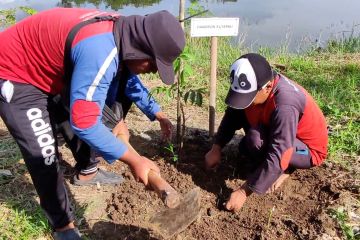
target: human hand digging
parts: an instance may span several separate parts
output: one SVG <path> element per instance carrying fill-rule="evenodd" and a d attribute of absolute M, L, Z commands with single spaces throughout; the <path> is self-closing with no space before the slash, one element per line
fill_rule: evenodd
<path fill-rule="evenodd" d="M 131 165 L 128 163 L 136 179 L 137 178 L 147 186 L 149 185 L 158 195 L 167 207 L 174 208 L 178 206 L 180 202 L 180 196 L 174 188 L 172 188 L 170 184 L 164 179 L 160 175 L 160 171 L 156 164 L 150 160 L 145 157 L 141 156 L 131 145 L 127 140 L 126 142 L 125 136 L 121 135 L 116 136 L 123 141 L 128 147 L 127 154 L 132 154 L 139 158 L 144 160 L 136 163 L 144 164 L 144 166 L 139 165 L 135 164 L 136 165 Z"/>
<path fill-rule="evenodd" d="M 247 186 L 245 182 L 240 188 L 232 192 L 229 199 L 225 204 L 225 208 L 226 210 L 234 212 L 239 211 L 245 202 L 248 196 L 249 196 L 253 193 L 252 192 Z"/>
<path fill-rule="evenodd" d="M 173 126 L 171 122 L 163 112 L 160 112 L 156 113 L 156 119 L 159 121 L 162 135 L 161 134 L 161 139 L 164 141 L 168 142 L 171 141 L 172 135 Z"/>
<path fill-rule="evenodd" d="M 160 176 L 160 170 L 156 164 L 154 162 L 143 156 L 139 156 L 139 161 L 134 164 L 129 164 L 129 166 L 134 176 L 137 181 L 141 181 L 146 186 L 150 185 L 149 184 L 149 175 L 150 171 L 153 171 L 152 175 L 153 174 L 155 174 Z"/>
<path fill-rule="evenodd" d="M 214 144 L 211 149 L 205 156 L 205 166 L 206 170 L 210 171 L 211 170 L 216 170 L 216 169 L 219 165 L 221 161 L 221 147 L 219 146 L 220 145 Z"/>

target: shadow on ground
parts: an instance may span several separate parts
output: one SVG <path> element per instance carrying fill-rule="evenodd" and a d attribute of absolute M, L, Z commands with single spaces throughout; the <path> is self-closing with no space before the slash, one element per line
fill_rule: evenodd
<path fill-rule="evenodd" d="M 92 234 L 88 236 L 94 239 L 113 240 L 127 239 L 136 240 L 154 240 L 158 239 L 156 238 L 151 237 L 149 231 L 146 229 L 131 225 L 116 224 L 116 223 L 104 221 L 98 221 L 98 222 L 94 224 L 92 230 L 91 228 Z"/>

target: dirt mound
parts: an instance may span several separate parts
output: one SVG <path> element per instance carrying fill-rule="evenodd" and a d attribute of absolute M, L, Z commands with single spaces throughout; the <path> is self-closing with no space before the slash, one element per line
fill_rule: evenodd
<path fill-rule="evenodd" d="M 202 197 L 201 201 L 202 209 L 202 216 L 182 233 L 173 239 L 330 239 L 335 239 L 341 236 L 340 230 L 334 220 L 330 218 L 327 212 L 329 207 L 342 199 L 345 189 L 353 184 L 350 176 L 344 173 L 340 176 L 327 165 L 309 170 L 296 170 L 277 192 L 262 196 L 254 195 L 250 197 L 240 212 L 235 214 L 222 210 L 222 204 L 232 191 L 242 183 L 236 170 L 237 160 L 236 154 L 230 154 L 234 150 L 229 148 L 227 156 L 216 173 L 209 174 L 203 170 L 203 157 L 209 145 L 209 141 L 201 136 L 192 134 L 193 138 L 187 140 L 181 161 L 176 164 L 169 164 L 170 157 L 162 158 L 157 156 L 156 151 L 162 151 L 160 146 L 153 148 L 153 154 L 162 172 L 163 177 L 168 180 L 175 189 L 184 194 L 197 185 L 201 188 Z M 128 180 L 114 193 L 108 203 L 108 214 L 113 222 L 100 230 L 94 232 L 102 239 L 162 239 L 149 228 L 148 221 L 152 213 L 164 207 L 154 192 L 144 191 L 143 185 L 133 180 L 127 171 Z M 139 150 L 144 143 L 138 142 Z"/>

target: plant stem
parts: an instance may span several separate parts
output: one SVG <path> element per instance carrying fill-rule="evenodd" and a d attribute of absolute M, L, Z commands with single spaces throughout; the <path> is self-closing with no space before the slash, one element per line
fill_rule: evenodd
<path fill-rule="evenodd" d="M 180 78 L 177 83 L 177 143 L 180 147 L 181 141 L 181 102 L 180 104 L 181 100 L 180 91 L 181 91 L 180 86 Z"/>
<path fill-rule="evenodd" d="M 271 210 L 270 208 L 270 211 L 267 223 L 266 230 L 269 228 L 272 217 L 272 215 L 275 209 L 275 206 L 273 206 Z"/>
<path fill-rule="evenodd" d="M 178 151 L 178 153 L 179 161 L 182 157 L 183 141 L 185 133 L 186 125 L 186 118 L 185 116 L 184 105 L 183 103 L 180 98 L 180 106 L 182 118 L 182 127 L 180 137 L 180 141 Z"/>

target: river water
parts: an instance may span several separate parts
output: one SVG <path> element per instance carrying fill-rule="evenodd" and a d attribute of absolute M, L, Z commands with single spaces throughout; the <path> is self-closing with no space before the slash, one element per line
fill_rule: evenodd
<path fill-rule="evenodd" d="M 186 0 L 186 7 L 190 6 L 191 2 L 196 2 L 205 9 L 209 10 L 213 16 L 220 17 L 240 17 L 239 35 L 234 41 L 242 44 L 255 50 L 260 46 L 269 47 L 287 47 L 292 51 L 302 51 L 310 46 L 324 46 L 329 39 L 338 39 L 352 35 L 360 36 L 360 0 L 201 0 L 197 1 L 191 0 Z M 165 9 L 178 16 L 179 2 L 176 0 L 81 0 L 69 1 L 49 0 L 45 1 L 41 0 L 0 0 L 0 9 L 7 9 L 19 6 L 28 6 L 40 11 L 55 7 L 64 5 L 76 7 L 95 8 L 112 11 L 117 11 L 124 15 L 138 14 L 142 15 L 160 10 Z M 19 20 L 25 16 L 18 12 L 17 19 Z"/>

